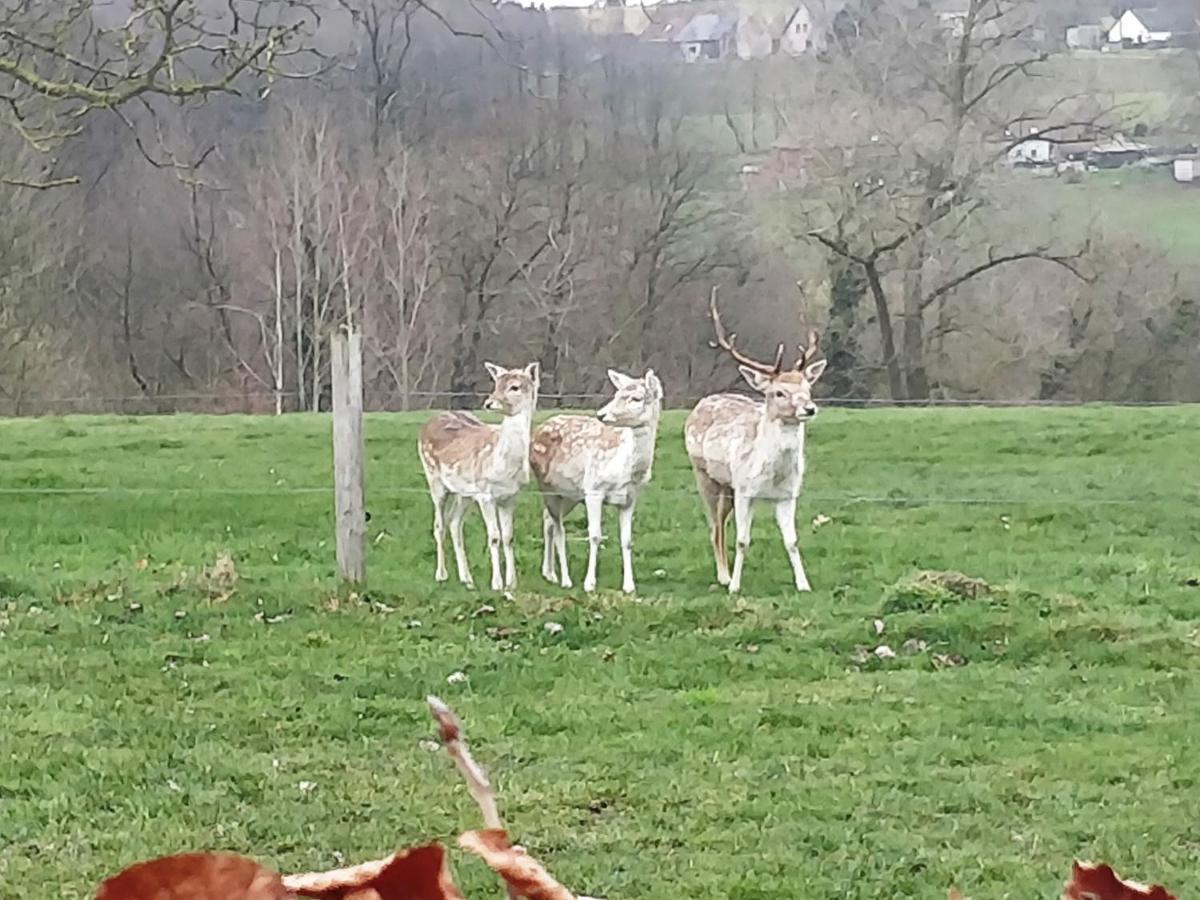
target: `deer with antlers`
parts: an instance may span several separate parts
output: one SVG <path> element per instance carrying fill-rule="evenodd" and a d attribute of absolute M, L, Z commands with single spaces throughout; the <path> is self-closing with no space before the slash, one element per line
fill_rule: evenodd
<path fill-rule="evenodd" d="M 438 582 L 448 579 L 444 542 L 445 527 L 448 522 L 460 582 L 469 587 L 474 587 L 463 544 L 463 520 L 469 500 L 477 502 L 487 530 L 492 574 L 491 589 L 498 591 L 515 586 L 516 570 L 513 546 L 513 517 L 518 493 L 529 480 L 529 449 L 533 414 L 537 404 L 540 368 L 536 361 L 521 369 L 506 369 L 491 363 L 484 363 L 495 385 L 483 408 L 503 414 L 502 424 L 489 426 L 470 413 L 454 411 L 440 413 L 422 427 L 417 446 L 433 503 L 434 517 L 433 529 L 437 556 L 435 577 Z M 503 548 L 504 572 L 502 578 L 500 559 Z"/>
<path fill-rule="evenodd" d="M 818 337 L 811 331 L 807 347 L 801 346 L 799 358 L 792 369 L 783 369 L 784 344 L 779 345 L 773 364 L 753 360 L 735 348 L 736 335 L 726 333 L 721 323 L 715 286 L 710 296 L 710 311 L 717 340 L 710 345 L 726 351 L 739 365 L 740 372 L 753 389 L 764 396 L 761 401 L 730 393 L 711 395 L 698 402 L 685 423 L 685 441 L 699 490 L 705 503 L 719 582 L 734 592 L 740 591 L 746 550 L 750 542 L 753 500 L 764 500 L 774 504 L 775 516 L 792 568 L 797 591 L 810 590 L 798 547 L 795 517 L 796 504 L 804 476 L 805 425 L 818 411 L 812 399 L 812 387 L 826 368 L 826 360 L 815 360 Z M 726 545 L 726 523 L 731 511 L 735 519 L 736 541 L 733 570 L 729 572 Z"/>
<path fill-rule="evenodd" d="M 589 592 L 595 590 L 603 504 L 618 507 L 623 573 L 623 592 L 635 592 L 632 558 L 632 522 L 640 489 L 650 480 L 658 422 L 661 414 L 663 393 L 661 382 L 651 369 L 638 379 L 610 369 L 607 374 L 616 390 L 614 398 L 593 416 L 561 415 L 549 419 L 536 430 L 532 438 L 531 464 L 544 498 L 544 541 L 543 574 L 550 582 L 571 588 L 566 552 L 564 516 L 579 503 L 584 502 L 588 519 L 589 555 L 583 589 Z M 555 570 L 555 550 L 561 572 L 561 582 Z"/>

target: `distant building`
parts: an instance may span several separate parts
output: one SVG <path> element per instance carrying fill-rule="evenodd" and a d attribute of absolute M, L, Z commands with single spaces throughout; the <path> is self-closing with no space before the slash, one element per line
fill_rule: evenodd
<path fill-rule="evenodd" d="M 1011 145 L 1007 152 L 1007 159 L 1010 165 L 1018 167 L 1045 166 L 1051 165 L 1054 160 L 1054 143 L 1048 139 L 1040 136 L 1037 128 L 1029 129 L 1028 134 L 1017 143 Z M 1011 142 L 1015 136 L 1010 134 L 1005 137 Z"/>
<path fill-rule="evenodd" d="M 737 14 L 706 13 L 693 17 L 681 31 L 673 37 L 673 41 L 680 49 L 683 59 L 688 62 L 723 59 L 736 53 Z"/>
<path fill-rule="evenodd" d="M 1200 30 L 1197 14 L 1182 7 L 1174 8 L 1127 8 L 1106 33 L 1109 44 L 1134 45 L 1162 44 L 1194 35 Z"/>
<path fill-rule="evenodd" d="M 1173 162 L 1173 177 L 1176 182 L 1188 184 L 1195 183 L 1200 175 L 1200 158 L 1193 156 L 1176 158 Z"/>
<path fill-rule="evenodd" d="M 1096 50 L 1100 49 L 1107 37 L 1107 30 L 1098 25 L 1078 25 L 1070 27 L 1066 30 L 1066 46 L 1073 50 Z"/>
<path fill-rule="evenodd" d="M 857 28 L 852 18 L 846 11 L 846 4 L 837 0 L 803 0 L 787 19 L 779 39 L 781 51 L 793 56 L 800 56 L 806 53 L 825 51 L 835 36 Z"/>
<path fill-rule="evenodd" d="M 1149 145 L 1128 139 L 1123 135 L 1118 133 L 1111 139 L 1095 143 L 1087 153 L 1087 164 L 1100 169 L 1118 168 L 1144 159 L 1150 152 Z"/>

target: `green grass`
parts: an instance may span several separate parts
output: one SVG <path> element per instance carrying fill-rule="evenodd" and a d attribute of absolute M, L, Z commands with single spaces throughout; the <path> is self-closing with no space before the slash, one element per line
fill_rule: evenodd
<path fill-rule="evenodd" d="M 1122 238 L 1158 250 L 1177 262 L 1192 264 L 1200 257 L 1200 193 L 1191 187 L 1174 182 L 1169 166 L 1150 170 L 1131 168 L 1090 174 L 1079 184 L 1045 181 L 1040 189 L 1032 187 L 1024 199 L 1042 208 L 1050 216 L 1056 216 L 1069 228 L 1082 232 L 1094 228 L 1103 235 Z"/>
<path fill-rule="evenodd" d="M 1196 452 L 1200 408 L 824 412 L 811 429 L 808 491 L 801 504 L 803 546 L 814 593 L 793 594 L 770 513 L 759 513 L 742 599 L 714 590 L 705 532 L 680 440 L 681 414 L 666 417 L 654 481 L 636 521 L 640 596 L 566 594 L 541 583 L 538 501 L 523 497 L 519 515 L 520 590 L 513 600 L 432 584 L 432 544 L 413 442 L 419 417 L 369 418 L 370 593 L 352 598 L 334 584 L 329 493 L 288 491 L 329 484 L 328 422 L 320 418 L 85 418 L 0 423 L 0 897 L 88 897 L 101 878 L 135 859 L 190 848 L 232 848 L 288 872 L 374 856 L 406 843 L 452 836 L 479 820 L 446 758 L 419 747 L 432 731 L 421 698 L 436 691 L 464 716 L 479 758 L 493 771 L 511 829 L 571 887 L 602 897 L 939 897 L 953 883 L 973 897 L 1054 897 L 1075 856 L 1100 858 L 1188 897 L 1200 892 L 1200 835 L 1194 817 L 1200 758 L 1194 751 L 1200 692 L 1200 520 Z M 456 875 L 472 897 L 499 896 L 487 872 L 455 853 Z M 954 592 L 916 577 L 921 570 L 958 570 L 992 587 Z M 224 552 L 237 562 L 236 589 L 203 572 Z M 487 582 L 477 516 L 469 534 L 476 579 Z M 603 549 L 601 586 L 619 584 L 616 546 Z M 882 640 L 899 654 L 891 661 L 864 654 Z M 585 545 L 570 543 L 578 578 Z M 966 664 L 937 667 L 934 653 Z"/>

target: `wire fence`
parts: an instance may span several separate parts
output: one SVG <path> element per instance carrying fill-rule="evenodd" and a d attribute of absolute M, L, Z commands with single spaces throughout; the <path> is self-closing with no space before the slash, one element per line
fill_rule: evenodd
<path fill-rule="evenodd" d="M 975 496 L 828 493 L 801 492 L 803 504 L 907 506 L 937 505 L 1011 507 L 1026 506 L 1084 507 L 1103 506 L 1117 507 L 1145 506 L 1171 502 L 1200 503 L 1200 495 L 1148 495 L 1112 497 L 1073 496 L 1052 491 L 1042 495 Z M 324 486 L 212 487 L 192 488 L 112 486 L 49 487 L 33 486 L 0 486 L 0 497 L 181 497 L 219 496 L 224 497 L 283 497 L 325 495 L 332 496 L 333 488 L 332 484 Z M 429 499 L 429 492 L 425 487 L 405 486 L 369 490 L 369 500 L 393 498 Z M 658 496 L 699 496 L 695 487 L 656 485 L 652 482 L 640 491 L 639 496 L 643 501 Z M 542 492 L 531 486 L 526 492 L 533 496 L 548 496 L 575 499 L 573 495 Z"/>
<path fill-rule="evenodd" d="M 905 506 L 947 505 L 952 506 L 1020 507 L 1041 506 L 1070 507 L 1142 507 L 1181 500 L 1179 495 L 1098 496 L 1065 494 L 1053 490 L 1042 494 L 1003 496 L 876 494 L 803 492 L 802 504 Z M 286 485 L 175 487 L 144 485 L 45 486 L 37 485 L 0 485 L 0 497 L 16 498 L 189 497 L 212 496 L 275 498 L 332 495 L 333 483 L 321 485 Z M 1161 408 L 1193 405 L 1190 401 L 1159 400 L 1143 401 L 1107 400 L 1031 400 L 996 398 L 936 398 L 916 400 L 893 400 L 888 398 L 828 397 L 817 399 L 820 406 L 839 408 L 1062 408 L 1104 404 L 1126 407 Z M 231 405 L 254 402 L 274 404 L 277 394 L 268 390 L 231 395 L 226 393 L 187 393 L 152 395 L 52 397 L 24 398 L 20 401 L 27 408 L 58 408 L 84 404 L 105 407 L 145 403 L 154 405 L 220 403 Z M 539 397 L 562 408 L 579 408 L 608 401 L 612 392 L 546 392 Z M 411 391 L 410 398 L 429 404 L 416 412 L 437 408 L 435 401 L 482 401 L 484 392 L 440 391 Z M 369 489 L 369 499 L 407 498 L 420 499 L 430 496 L 425 486 L 396 486 Z M 651 500 L 656 496 L 697 495 L 695 487 L 651 483 L 642 489 L 641 498 Z M 12 399 L 0 398 L 0 416 L 11 413 Z M 674 401 L 673 406 L 691 406 L 701 397 Z M 371 411 L 388 413 L 396 410 L 377 406 Z M 295 400 L 295 393 L 283 392 L 284 400 Z M 1189 502 L 1200 503 L 1200 494 Z M 269 411 L 256 411 L 268 418 Z"/>
<path fill-rule="evenodd" d="M 312 409 L 298 409 L 298 394 L 294 392 L 251 391 L 235 393 L 202 392 L 157 394 L 0 397 L 0 417 L 34 417 L 42 415 L 103 414 L 164 415 L 192 412 L 242 413 L 272 415 L 277 398 L 281 402 L 285 413 L 308 412 Z M 817 404 L 832 408 L 1063 408 L 1101 405 L 1154 408 L 1194 405 L 1198 401 L 1189 399 L 1137 400 L 1115 398 L 1063 399 L 960 397 L 937 397 L 914 399 L 849 396 L 817 396 Z M 415 390 L 409 392 L 407 405 L 398 396 L 366 403 L 368 412 L 426 411 L 444 405 L 479 406 L 486 395 L 486 391 Z M 545 391 L 539 393 L 539 402 L 551 409 L 577 408 L 603 404 L 613 397 L 611 392 L 583 391 Z M 667 396 L 667 408 L 689 408 L 709 394 L 697 394 L 680 397 Z M 321 402 L 319 411 L 328 412 L 328 403 Z"/>

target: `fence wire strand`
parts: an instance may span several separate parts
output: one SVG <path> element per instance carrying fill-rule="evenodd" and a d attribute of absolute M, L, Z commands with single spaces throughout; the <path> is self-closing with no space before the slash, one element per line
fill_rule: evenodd
<path fill-rule="evenodd" d="M 1049 494 L 1041 497 L 994 497 L 930 495 L 920 496 L 800 493 L 800 501 L 807 504 L 822 503 L 841 505 L 912 505 L 1015 506 L 1142 506 L 1181 500 L 1200 503 L 1200 496 L 1193 498 L 1150 495 L 1138 497 L 1086 497 Z M 108 496 L 187 497 L 220 496 L 275 497 L 333 495 L 331 486 L 283 486 L 235 488 L 180 488 L 113 486 L 81 487 L 0 487 L 0 496 L 23 497 L 103 497 Z M 640 502 L 656 496 L 699 496 L 695 488 L 657 486 L 651 483 L 639 493 Z M 370 498 L 429 497 L 427 488 L 412 486 L 370 490 Z M 574 499 L 568 495 L 541 492 L 532 487 L 523 492 L 535 497 L 548 496 Z"/>
<path fill-rule="evenodd" d="M 1006 408 L 1069 407 L 1100 405 L 1155 408 L 1194 405 L 1195 401 L 1179 400 L 1065 399 L 1037 399 L 938 397 L 919 399 L 894 399 L 883 397 L 861 397 L 830 396 L 816 398 L 819 405 L 838 407 L 986 407 Z M 153 405 L 219 402 L 231 407 L 253 401 L 275 400 L 277 395 L 269 390 L 235 393 L 176 393 L 159 395 L 19 397 L 0 398 L 0 406 L 7 409 L 76 406 Z M 421 401 L 472 401 L 480 405 L 487 392 L 481 391 L 416 390 L 408 392 L 408 398 Z M 612 392 L 580 391 L 539 391 L 539 400 L 558 402 L 602 403 L 612 398 Z M 710 393 L 679 398 L 668 396 L 669 408 L 690 407 Z M 385 402 L 369 405 L 369 412 L 399 412 L 399 399 L 393 398 Z M 298 398 L 296 391 L 283 391 L 278 396 L 285 401 Z M 429 411 L 427 406 L 410 410 L 416 412 Z M 287 412 L 308 412 L 312 410 L 291 410 Z"/>

